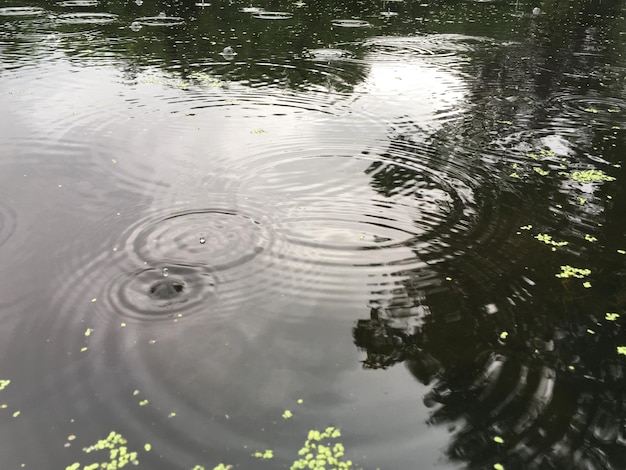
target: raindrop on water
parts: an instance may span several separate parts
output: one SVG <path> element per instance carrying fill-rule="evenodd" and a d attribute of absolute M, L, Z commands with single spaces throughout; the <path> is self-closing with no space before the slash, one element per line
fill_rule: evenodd
<path fill-rule="evenodd" d="M 169 275 L 169 271 L 168 268 L 164 267 L 162 270 L 162 273 L 163 277 L 167 277 Z"/>
<path fill-rule="evenodd" d="M 135 0 L 135 3 L 139 6 L 141 6 L 143 4 L 143 0 Z"/>
<path fill-rule="evenodd" d="M 200 237 L 199 241 L 201 245 L 202 244 L 205 244 L 206 242 L 206 238 L 204 237 Z"/>
<path fill-rule="evenodd" d="M 232 60 L 237 54 L 233 49 L 232 47 L 228 46 L 223 49 L 223 51 L 219 54 L 222 55 L 225 59 L 229 60 Z"/>
<path fill-rule="evenodd" d="M 142 27 L 142 26 L 139 22 L 135 21 L 131 23 L 130 28 L 131 30 L 136 32 L 140 30 Z"/>

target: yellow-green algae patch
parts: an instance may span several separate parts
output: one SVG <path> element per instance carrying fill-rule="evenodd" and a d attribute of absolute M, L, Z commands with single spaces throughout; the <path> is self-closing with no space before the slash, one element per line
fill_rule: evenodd
<path fill-rule="evenodd" d="M 11 380 L 5 379 L 0 379 L 0 391 L 5 389 L 11 382 Z"/>
<path fill-rule="evenodd" d="M 541 241 L 546 244 L 552 246 L 553 251 L 554 249 L 555 251 L 556 247 L 560 247 L 565 246 L 569 244 L 569 242 L 565 241 L 557 241 L 553 240 L 551 235 L 545 234 L 539 234 L 534 237 L 538 240 Z"/>
<path fill-rule="evenodd" d="M 561 268 L 561 273 L 554 275 L 558 278 L 571 278 L 569 277 L 583 278 L 591 274 L 591 270 L 587 269 L 573 267 L 569 265 L 562 265 Z"/>
<path fill-rule="evenodd" d="M 343 459 L 345 452 L 344 446 L 339 442 L 332 443 L 330 440 L 339 438 L 342 435 L 339 429 L 332 427 L 328 427 L 323 431 L 313 430 L 309 431 L 307 438 L 303 446 L 298 452 L 300 458 L 293 463 L 289 470 L 309 469 L 310 470 L 324 470 L 328 469 L 341 470 L 353 469 L 353 463 L 349 460 L 344 461 Z"/>
<path fill-rule="evenodd" d="M 134 451 L 130 451 L 126 445 L 127 441 L 121 434 L 111 431 L 107 437 L 82 450 L 87 454 L 93 452 L 108 450 L 108 461 L 104 461 L 86 464 L 81 467 L 80 463 L 76 462 L 66 467 L 66 470 L 97 470 L 118 470 L 130 464 L 134 465 L 138 464 L 138 454 Z"/>
<path fill-rule="evenodd" d="M 617 353 L 621 355 L 626 355 L 626 346 L 617 346 Z"/>
<path fill-rule="evenodd" d="M 612 181 L 616 178 L 606 175 L 602 170 L 590 169 L 591 170 L 580 171 L 576 171 L 572 173 L 571 178 L 576 181 L 583 183 L 595 182 L 602 181 Z"/>
<path fill-rule="evenodd" d="M 258 451 L 252 454 L 252 456 L 261 459 L 270 459 L 274 458 L 273 451 L 274 450 L 268 449 L 262 452 Z"/>

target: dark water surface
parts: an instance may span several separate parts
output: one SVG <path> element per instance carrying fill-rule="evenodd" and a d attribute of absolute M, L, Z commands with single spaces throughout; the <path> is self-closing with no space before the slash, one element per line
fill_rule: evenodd
<path fill-rule="evenodd" d="M 415 469 L 622 469 L 626 467 L 626 201 L 623 159 L 626 148 L 626 2 L 620 1 L 318 1 L 70 1 L 13 0 L 0 3 L 0 465 L 1 469 L 109 469 L 136 464 L 143 469 L 305 468 L 302 462 L 322 454 L 311 430 L 341 429 L 319 439 L 329 450 L 312 468 Z"/>

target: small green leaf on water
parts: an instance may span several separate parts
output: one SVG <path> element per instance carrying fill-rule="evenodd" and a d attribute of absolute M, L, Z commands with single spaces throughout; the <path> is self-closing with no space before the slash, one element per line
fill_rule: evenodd
<path fill-rule="evenodd" d="M 304 400 L 303 402 L 303 399 L 298 399 L 297 402 L 299 404 L 303 404 Z"/>
<path fill-rule="evenodd" d="M 593 285 L 589 282 L 587 281 L 583 283 L 583 287 L 588 288 L 589 288 Z"/>
<path fill-rule="evenodd" d="M 617 349 L 617 353 L 622 355 L 626 355 L 626 346 L 618 346 Z"/>
<path fill-rule="evenodd" d="M 503 438 L 499 437 L 501 436 L 496 436 L 493 438 L 494 442 L 495 442 L 499 444 L 503 444 L 504 442 Z"/>
<path fill-rule="evenodd" d="M 68 466 L 67 466 L 65 470 L 80 470 L 80 463 L 78 462 L 76 462 L 72 464 Z"/>
<path fill-rule="evenodd" d="M 606 313 L 605 318 L 606 320 L 611 321 L 615 321 L 618 317 L 619 319 L 620 315 L 616 313 Z"/>
<path fill-rule="evenodd" d="M 542 169 L 543 168 L 538 167 L 534 167 L 534 171 L 538 173 L 539 175 L 544 176 L 548 175 L 549 173 L 550 172 Z"/>
<path fill-rule="evenodd" d="M 293 417 L 293 413 L 289 410 L 285 410 L 282 415 L 282 416 L 284 419 L 288 419 Z"/>
<path fill-rule="evenodd" d="M 6 379 L 0 379 L 0 391 L 5 389 L 11 382 L 10 380 Z"/>
<path fill-rule="evenodd" d="M 213 468 L 213 470 L 230 470 L 233 468 L 232 465 L 226 465 L 222 463 L 219 464 L 219 465 Z M 194 468 L 194 470 L 204 470 L 204 467 L 196 466 L 199 468 Z"/>
<path fill-rule="evenodd" d="M 626 250 L 618 249 L 617 252 L 619 254 L 625 255 L 626 254 Z"/>
<path fill-rule="evenodd" d="M 507 338 L 509 334 L 508 332 L 504 331 L 500 334 L 500 339 L 504 339 L 503 340 Z"/>
<path fill-rule="evenodd" d="M 502 464 L 498 463 L 495 463 L 497 464 L 494 464 L 493 468 L 495 469 L 493 470 L 505 470 L 505 468 Z"/>
<path fill-rule="evenodd" d="M 80 352 L 84 352 L 88 350 L 88 348 L 86 347 L 82 347 L 80 351 Z"/>
<path fill-rule="evenodd" d="M 585 108 L 584 111 L 590 113 L 597 114 L 598 112 L 598 110 L 594 108 Z"/>
<path fill-rule="evenodd" d="M 144 449 L 146 452 L 150 452 L 152 447 L 151 448 L 151 444 L 147 443 L 144 445 Z"/>
<path fill-rule="evenodd" d="M 592 329 L 587 329 L 586 332 L 590 334 L 595 335 L 595 331 L 591 330 Z"/>
<path fill-rule="evenodd" d="M 93 330 L 91 328 L 87 328 L 87 329 L 84 334 L 86 337 L 90 336 Z"/>
<path fill-rule="evenodd" d="M 578 197 L 578 200 L 580 205 L 584 205 L 587 201 L 587 199 L 582 197 Z"/>
<path fill-rule="evenodd" d="M 147 406 L 145 405 L 149 404 L 149 400 L 145 399 L 139 402 L 139 406 Z"/>
<path fill-rule="evenodd" d="M 94 303 L 97 301 L 97 297 L 96 299 L 95 297 L 91 299 L 91 302 Z"/>
<path fill-rule="evenodd" d="M 172 418 L 176 416 L 176 413 L 175 412 L 171 412 L 170 414 L 169 412 L 168 418 Z"/>
<path fill-rule="evenodd" d="M 20 411 L 15 411 L 12 416 L 14 417 L 12 418 L 17 418 L 21 413 Z"/>
<path fill-rule="evenodd" d="M 585 234 L 585 240 L 591 242 L 596 242 L 598 239 L 595 237 L 588 234 Z"/>
<path fill-rule="evenodd" d="M 529 224 L 530 225 L 525 225 L 520 227 L 521 230 L 531 230 L 533 226 Z"/>

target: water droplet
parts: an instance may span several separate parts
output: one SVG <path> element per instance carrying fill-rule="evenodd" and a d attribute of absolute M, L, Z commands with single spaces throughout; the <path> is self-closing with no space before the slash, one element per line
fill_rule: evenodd
<path fill-rule="evenodd" d="M 200 237 L 199 242 L 200 240 L 200 244 L 205 244 L 206 242 L 206 238 L 204 237 Z"/>
<path fill-rule="evenodd" d="M 143 4 L 143 0 L 135 0 L 135 3 L 139 6 L 141 6 Z"/>
<path fill-rule="evenodd" d="M 166 267 L 162 269 L 162 273 L 163 277 L 167 277 L 169 275 L 169 271 Z"/>
<path fill-rule="evenodd" d="M 130 28 L 131 30 L 136 32 L 140 30 L 142 27 L 142 26 L 139 22 L 135 21 L 131 23 Z"/>

